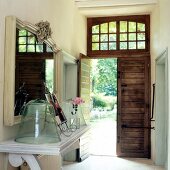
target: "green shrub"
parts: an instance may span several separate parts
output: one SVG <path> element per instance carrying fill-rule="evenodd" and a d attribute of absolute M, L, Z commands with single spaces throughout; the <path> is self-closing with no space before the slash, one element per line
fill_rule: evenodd
<path fill-rule="evenodd" d="M 104 108 L 108 111 L 109 111 L 113 110 L 115 105 L 116 105 L 117 100 L 117 96 L 106 96 L 102 93 L 98 93 L 100 94 L 92 94 L 92 104 L 93 106 L 91 107 L 96 108 Z"/>
<path fill-rule="evenodd" d="M 98 108 L 99 107 L 103 108 L 107 106 L 107 104 L 101 97 L 97 96 L 94 96 L 92 97 L 93 101 L 93 108 Z"/>

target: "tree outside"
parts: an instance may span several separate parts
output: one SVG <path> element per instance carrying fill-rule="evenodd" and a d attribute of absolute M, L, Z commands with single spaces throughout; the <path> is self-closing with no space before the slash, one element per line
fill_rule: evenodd
<path fill-rule="evenodd" d="M 90 123 L 91 121 L 91 132 L 90 149 L 90 153 L 94 155 L 104 155 L 115 156 L 116 154 L 116 131 L 117 127 L 116 123 L 117 115 L 117 65 L 117 59 L 111 58 L 107 58 L 109 59 L 93 59 L 91 62 L 91 104 L 92 102 L 91 118 Z"/>
<path fill-rule="evenodd" d="M 45 69 L 45 82 L 47 87 L 51 93 L 52 93 L 54 89 L 53 90 L 54 86 L 53 88 L 54 84 L 54 60 L 52 59 L 46 59 L 46 63 L 45 66 L 46 64 Z"/>
<path fill-rule="evenodd" d="M 109 58 L 105 59 L 94 59 L 92 60 L 91 69 L 91 95 L 92 109 L 91 116 L 92 120 L 97 118 L 100 117 L 110 117 L 110 116 L 114 117 L 115 120 L 116 118 L 116 113 L 115 115 L 116 109 L 115 111 L 117 104 L 117 59 L 113 58 Z"/>

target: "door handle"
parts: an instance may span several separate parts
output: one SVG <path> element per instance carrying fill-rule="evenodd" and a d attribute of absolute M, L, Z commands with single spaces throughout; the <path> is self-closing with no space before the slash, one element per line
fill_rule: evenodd
<path fill-rule="evenodd" d="M 127 125 L 123 124 L 122 123 L 121 128 L 128 128 Z"/>
<path fill-rule="evenodd" d="M 121 84 L 121 87 L 127 87 L 127 84 Z"/>

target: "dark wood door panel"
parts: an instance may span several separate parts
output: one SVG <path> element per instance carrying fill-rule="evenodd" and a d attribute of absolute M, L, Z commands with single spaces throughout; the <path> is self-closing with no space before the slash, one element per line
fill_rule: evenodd
<path fill-rule="evenodd" d="M 121 120 L 122 124 L 121 122 L 121 127 L 124 131 L 124 129 L 130 127 L 128 128 L 133 128 L 144 127 L 144 119 L 132 119 L 134 120 L 128 119 L 123 119 Z M 126 128 L 123 128 L 124 127 Z"/>
<path fill-rule="evenodd" d="M 126 102 L 135 101 L 133 102 L 138 101 L 144 101 L 144 94 L 132 95 L 128 94 L 130 95 L 124 96 L 123 96 L 121 100 L 123 101 L 121 102 L 125 102 L 128 101 Z"/>
<path fill-rule="evenodd" d="M 17 64 L 16 77 L 17 81 L 16 86 L 16 92 L 22 84 L 25 83 L 25 88 L 28 94 L 29 94 L 28 97 L 27 101 L 38 98 L 43 98 L 44 90 L 45 72 L 45 68 L 42 66 L 45 66 L 45 61 L 44 59 L 34 60 L 36 59 L 25 60 L 20 58 L 18 59 L 17 57 Z"/>
<path fill-rule="evenodd" d="M 126 96 L 124 95 L 129 96 L 134 95 L 138 96 L 139 95 L 143 95 L 145 92 L 141 89 L 132 89 L 122 88 L 122 94 L 123 92 L 122 96 Z"/>
<path fill-rule="evenodd" d="M 149 66 L 148 68 L 149 61 L 149 57 L 127 58 L 118 59 L 118 70 L 119 74 L 118 83 L 118 128 L 117 132 L 118 136 L 117 151 L 118 156 L 139 157 L 150 157 L 150 115 L 148 105 L 149 107 L 149 98 L 150 94 L 149 87 Z"/>
<path fill-rule="evenodd" d="M 143 113 L 144 115 L 145 110 L 144 112 L 144 108 L 122 108 L 121 111 L 122 115 L 124 113 L 132 113 L 130 114 L 137 113 Z"/>
<path fill-rule="evenodd" d="M 127 128 L 123 130 L 122 131 L 122 137 L 123 135 L 122 139 L 124 139 L 122 141 L 123 143 L 128 142 L 128 143 L 130 142 L 134 142 L 137 140 L 133 141 L 135 140 L 132 141 L 132 139 L 137 138 L 142 138 L 143 140 L 144 130 L 145 129 L 137 128 Z"/>
<path fill-rule="evenodd" d="M 128 72 L 124 72 L 122 75 L 122 79 L 144 79 L 144 73 L 137 72 L 137 73 Z"/>
<path fill-rule="evenodd" d="M 129 102 L 122 102 L 122 108 L 144 108 L 145 107 L 145 103 L 142 101 L 131 101 Z"/>
<path fill-rule="evenodd" d="M 127 73 L 140 73 L 144 71 L 144 67 L 140 66 L 133 66 L 135 67 L 130 66 L 126 66 L 125 68 L 125 65 L 122 69 L 122 73 L 126 72 Z"/>
<path fill-rule="evenodd" d="M 122 119 L 125 120 L 136 120 L 134 119 L 138 120 L 136 119 L 143 120 L 144 120 L 144 115 L 139 113 L 125 113 L 127 114 L 122 114 Z"/>
<path fill-rule="evenodd" d="M 143 85 L 145 84 L 145 80 L 143 79 L 136 78 L 132 79 L 122 79 L 122 83 L 127 85 L 129 85 L 127 84 L 132 85 L 136 84 Z"/>

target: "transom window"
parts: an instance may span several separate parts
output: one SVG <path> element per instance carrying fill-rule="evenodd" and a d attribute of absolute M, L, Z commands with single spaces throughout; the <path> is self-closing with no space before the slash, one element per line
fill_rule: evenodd
<path fill-rule="evenodd" d="M 96 18 L 88 18 L 88 37 L 87 41 L 88 45 L 88 55 L 91 54 L 103 53 L 107 53 L 107 51 L 114 53 L 114 52 L 123 51 L 135 52 L 136 51 L 149 51 L 149 16 L 130 16 L 128 17 L 118 17 Z"/>
<path fill-rule="evenodd" d="M 52 49 L 49 47 L 44 43 L 37 42 L 36 36 L 28 31 L 24 29 L 17 29 L 16 32 L 17 36 L 15 37 L 17 37 L 16 41 L 17 53 L 29 53 L 29 52 L 33 53 L 38 52 L 36 53 L 52 52 Z"/>

